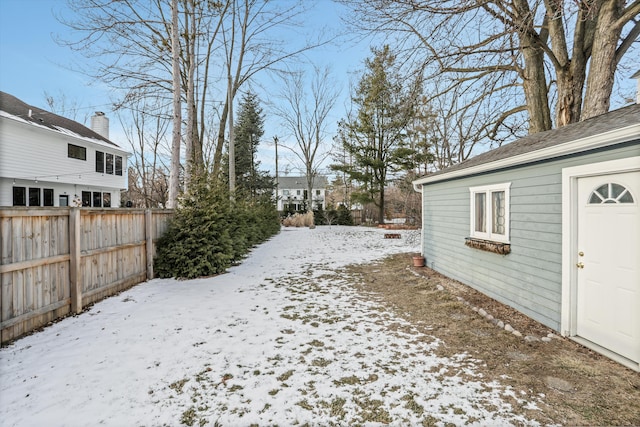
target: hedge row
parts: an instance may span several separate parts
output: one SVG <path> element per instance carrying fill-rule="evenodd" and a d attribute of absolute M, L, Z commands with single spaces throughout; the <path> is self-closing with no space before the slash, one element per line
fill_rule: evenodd
<path fill-rule="evenodd" d="M 159 241 L 156 256 L 154 260 L 154 269 L 159 277 L 194 278 L 219 274 L 244 257 L 251 248 L 279 232 L 280 228 L 279 217 L 270 197 L 266 196 L 251 200 L 242 200 L 231 201 L 227 190 L 204 179 L 201 182 L 194 184 L 192 190 L 180 200 L 179 205 L 167 231 Z"/>

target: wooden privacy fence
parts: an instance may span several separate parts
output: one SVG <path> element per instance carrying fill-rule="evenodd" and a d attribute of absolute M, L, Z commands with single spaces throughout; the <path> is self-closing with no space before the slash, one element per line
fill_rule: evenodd
<path fill-rule="evenodd" d="M 0 208 L 0 339 L 2 343 L 11 340 L 70 313 L 79 313 L 85 305 L 95 302 L 153 277 L 153 257 L 155 253 L 155 242 L 165 231 L 174 211 L 167 210 L 53 208 Z"/>

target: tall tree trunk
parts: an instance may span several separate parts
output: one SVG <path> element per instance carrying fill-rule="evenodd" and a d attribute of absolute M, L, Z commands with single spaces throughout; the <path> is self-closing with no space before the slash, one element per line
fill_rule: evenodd
<path fill-rule="evenodd" d="M 312 211 L 313 209 L 313 194 L 312 196 L 314 177 L 315 179 L 315 174 L 308 164 L 306 169 L 307 181 L 307 212 Z"/>
<path fill-rule="evenodd" d="M 514 0 L 514 8 L 516 16 L 517 29 L 520 41 L 520 47 L 524 60 L 524 68 L 521 72 L 526 103 L 529 114 L 529 133 L 532 134 L 552 129 L 551 116 L 548 99 L 547 83 L 544 66 L 544 53 L 540 45 L 540 40 L 535 30 L 531 11 L 526 0 Z"/>
<path fill-rule="evenodd" d="M 595 31 L 591 59 L 584 100 L 584 105 L 582 113 L 582 120 L 605 113 L 609 110 L 611 93 L 613 88 L 615 70 L 617 66 L 616 53 L 617 44 L 622 32 L 622 23 L 620 19 L 624 11 L 624 0 L 603 0 Z"/>
<path fill-rule="evenodd" d="M 178 20 L 178 0 L 172 0 L 172 57 L 173 91 L 173 119 L 172 142 L 171 157 L 170 178 L 168 208 L 175 208 L 179 191 L 180 154 L 181 134 L 181 124 L 182 120 L 181 111 L 181 95 L 180 72 L 180 50 Z"/>
<path fill-rule="evenodd" d="M 573 79 L 570 60 L 566 42 L 566 35 L 564 29 L 565 22 L 561 3 L 554 0 L 544 0 L 546 12 L 540 32 L 540 45 L 546 44 L 549 37 L 552 51 L 551 63 L 554 65 L 556 72 L 556 82 L 558 97 L 555 114 L 557 127 L 563 126 L 574 121 L 575 105 L 576 102 L 573 89 Z"/>
<path fill-rule="evenodd" d="M 187 64 L 187 89 L 186 93 L 187 115 L 185 143 L 186 143 L 185 155 L 186 159 L 185 165 L 184 190 L 186 192 L 190 185 L 195 170 L 197 174 L 198 164 L 195 154 L 194 142 L 194 137 L 196 134 L 195 111 L 195 90 L 194 86 L 195 68 L 195 46 L 196 40 L 195 5 L 193 0 L 188 0 L 185 4 L 185 39 Z M 189 14 L 189 7 L 191 11 Z"/>
<path fill-rule="evenodd" d="M 378 223 L 380 224 L 384 224 L 385 215 L 384 214 L 384 210 L 385 196 L 384 192 L 385 188 L 384 184 L 381 184 L 379 190 L 379 196 L 378 217 Z"/>
<path fill-rule="evenodd" d="M 220 126 L 219 126 L 213 162 L 213 176 L 217 178 L 219 176 L 222 163 L 222 156 L 224 147 L 227 117 L 229 109 L 228 97 L 227 95 L 222 112 L 220 116 Z"/>

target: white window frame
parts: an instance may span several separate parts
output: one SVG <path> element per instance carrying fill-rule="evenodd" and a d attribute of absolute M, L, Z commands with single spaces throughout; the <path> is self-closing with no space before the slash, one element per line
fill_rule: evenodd
<path fill-rule="evenodd" d="M 506 243 L 510 243 L 510 190 L 511 182 L 473 187 L 469 187 L 470 195 L 470 237 L 491 241 Z M 493 216 L 491 198 L 492 193 L 504 191 L 505 195 L 505 234 L 492 233 L 492 218 Z M 476 216 L 475 195 L 480 193 L 485 193 L 485 228 L 486 232 L 482 232 L 476 231 Z"/>

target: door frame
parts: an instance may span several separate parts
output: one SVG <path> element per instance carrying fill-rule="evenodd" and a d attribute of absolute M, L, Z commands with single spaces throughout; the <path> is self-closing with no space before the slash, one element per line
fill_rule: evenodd
<path fill-rule="evenodd" d="M 561 302 L 561 316 L 560 331 L 563 336 L 569 337 L 592 349 L 609 357 L 635 370 L 640 371 L 640 363 L 625 358 L 597 344 L 581 338 L 576 335 L 577 323 L 577 269 L 575 265 L 577 261 L 578 231 L 577 221 L 578 217 L 578 178 L 636 171 L 640 171 L 640 156 L 594 163 L 562 169 L 562 269 Z"/>

